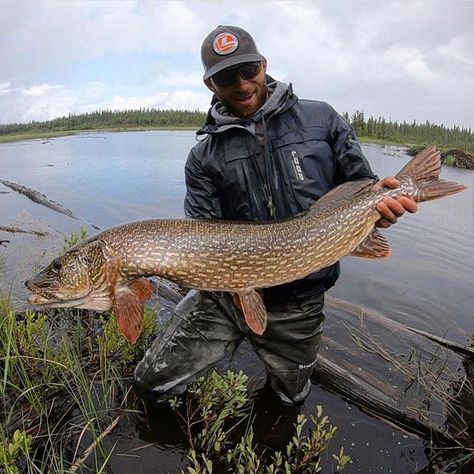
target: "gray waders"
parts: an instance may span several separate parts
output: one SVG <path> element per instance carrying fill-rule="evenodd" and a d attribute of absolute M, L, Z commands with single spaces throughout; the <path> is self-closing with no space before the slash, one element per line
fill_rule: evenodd
<path fill-rule="evenodd" d="M 310 378 L 317 356 L 324 318 L 324 295 L 320 295 L 309 300 L 293 302 L 275 310 L 268 311 L 268 326 L 262 337 L 252 333 L 248 327 L 240 310 L 233 303 L 230 293 L 214 293 L 192 290 L 177 304 L 170 322 L 164 333 L 158 336 L 135 369 L 134 384 L 138 390 L 145 393 L 150 392 L 158 399 L 167 399 L 183 392 L 191 381 L 221 360 L 235 351 L 244 338 L 248 339 L 256 352 L 264 362 L 271 387 L 285 404 L 300 404 L 308 395 L 311 388 Z"/>

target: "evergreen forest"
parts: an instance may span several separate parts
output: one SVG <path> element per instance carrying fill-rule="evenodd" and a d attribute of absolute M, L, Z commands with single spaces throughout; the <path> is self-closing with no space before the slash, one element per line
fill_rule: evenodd
<path fill-rule="evenodd" d="M 107 130 L 177 128 L 198 129 L 203 123 L 207 114 L 196 110 L 164 110 L 149 108 L 144 109 L 116 111 L 104 110 L 80 114 L 73 114 L 45 121 L 32 121 L 28 123 L 20 123 L 0 124 L 0 137 L 28 134 L 57 133 L 76 132 L 88 130 Z M 351 115 L 346 112 L 342 115 L 352 124 L 359 138 L 403 145 L 420 145 L 435 144 L 444 149 L 453 148 L 470 154 L 474 153 L 474 133 L 468 128 L 458 126 L 448 127 L 431 123 L 427 121 L 423 123 L 413 122 L 400 122 L 371 117 L 367 119 L 364 112 L 358 111 Z"/>

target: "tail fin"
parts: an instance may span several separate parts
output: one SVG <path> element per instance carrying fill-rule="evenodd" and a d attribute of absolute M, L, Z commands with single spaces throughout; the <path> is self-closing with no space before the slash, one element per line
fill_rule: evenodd
<path fill-rule="evenodd" d="M 464 185 L 444 180 L 438 178 L 441 168 L 441 155 L 434 144 L 418 153 L 396 176 L 399 179 L 409 175 L 416 183 L 418 187 L 418 191 L 414 197 L 417 202 L 427 201 L 458 193 L 468 188 Z"/>

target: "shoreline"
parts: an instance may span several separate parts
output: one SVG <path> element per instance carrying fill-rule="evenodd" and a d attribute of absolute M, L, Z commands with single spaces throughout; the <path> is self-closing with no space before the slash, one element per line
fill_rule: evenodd
<path fill-rule="evenodd" d="M 153 127 L 128 126 L 124 127 L 116 127 L 78 130 L 66 130 L 46 132 L 32 132 L 16 134 L 0 135 L 0 144 L 13 143 L 23 141 L 42 140 L 46 141 L 53 138 L 83 134 L 88 133 L 104 133 L 124 132 L 147 131 L 195 131 L 198 127 L 184 126 L 165 126 Z M 456 168 L 474 170 L 474 155 L 461 149 L 451 146 L 440 147 L 442 164 Z M 361 144 L 366 144 L 398 146 L 407 150 L 407 154 L 414 155 L 427 145 L 423 145 L 410 143 L 403 143 L 387 140 L 375 139 L 361 136 L 359 140 Z"/>

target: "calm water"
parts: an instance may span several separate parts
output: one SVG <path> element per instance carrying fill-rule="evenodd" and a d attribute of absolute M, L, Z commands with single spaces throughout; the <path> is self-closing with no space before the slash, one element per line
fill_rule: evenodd
<path fill-rule="evenodd" d="M 13 181 L 36 190 L 71 210 L 80 218 L 75 220 L 38 205 L 0 184 L 0 225 L 47 231 L 47 238 L 0 232 L 0 239 L 11 240 L 7 247 L 0 247 L 0 291 L 13 295 L 18 308 L 24 307 L 25 292 L 21 284 L 38 266 L 45 263 L 62 248 L 64 236 L 85 227 L 91 236 L 95 231 L 93 225 L 102 228 L 128 221 L 146 218 L 181 216 L 184 191 L 183 168 L 188 151 L 195 142 L 194 132 L 99 133 L 60 138 L 44 142 L 36 141 L 0 145 L 0 179 Z M 347 333 L 347 326 L 356 317 L 373 316 L 383 321 L 385 317 L 464 344 L 474 331 L 474 194 L 474 172 L 443 167 L 442 177 L 470 186 L 464 193 L 434 202 L 421 204 L 419 213 L 404 218 L 386 233 L 393 246 L 393 256 L 388 260 L 376 261 L 348 258 L 343 260 L 343 274 L 336 287 L 329 294 L 325 338 L 337 342 L 323 346 L 322 351 L 344 358 L 355 366 L 355 370 L 368 369 L 381 385 L 388 383 L 386 364 L 376 359 L 352 356 L 353 341 Z M 332 422 L 340 427 L 334 446 L 344 444 L 354 460 L 346 472 L 415 472 L 426 465 L 425 445 L 418 439 L 409 437 L 382 422 L 367 416 L 335 395 L 315 385 L 305 407 L 311 412 L 316 404 L 322 403 Z M 131 428 L 122 432 L 117 452 L 123 454 L 141 446 L 135 457 L 117 456 L 111 461 L 113 472 L 176 472 L 184 451 L 179 442 L 173 443 L 145 430 Z M 375 172 L 381 177 L 396 173 L 409 160 L 401 151 L 367 146 L 364 150 Z M 257 377 L 261 376 L 263 367 L 244 344 L 233 362 Z M 379 336 L 395 351 L 402 351 L 407 342 L 382 329 Z M 143 448 L 150 441 L 157 442 L 153 447 Z"/>

